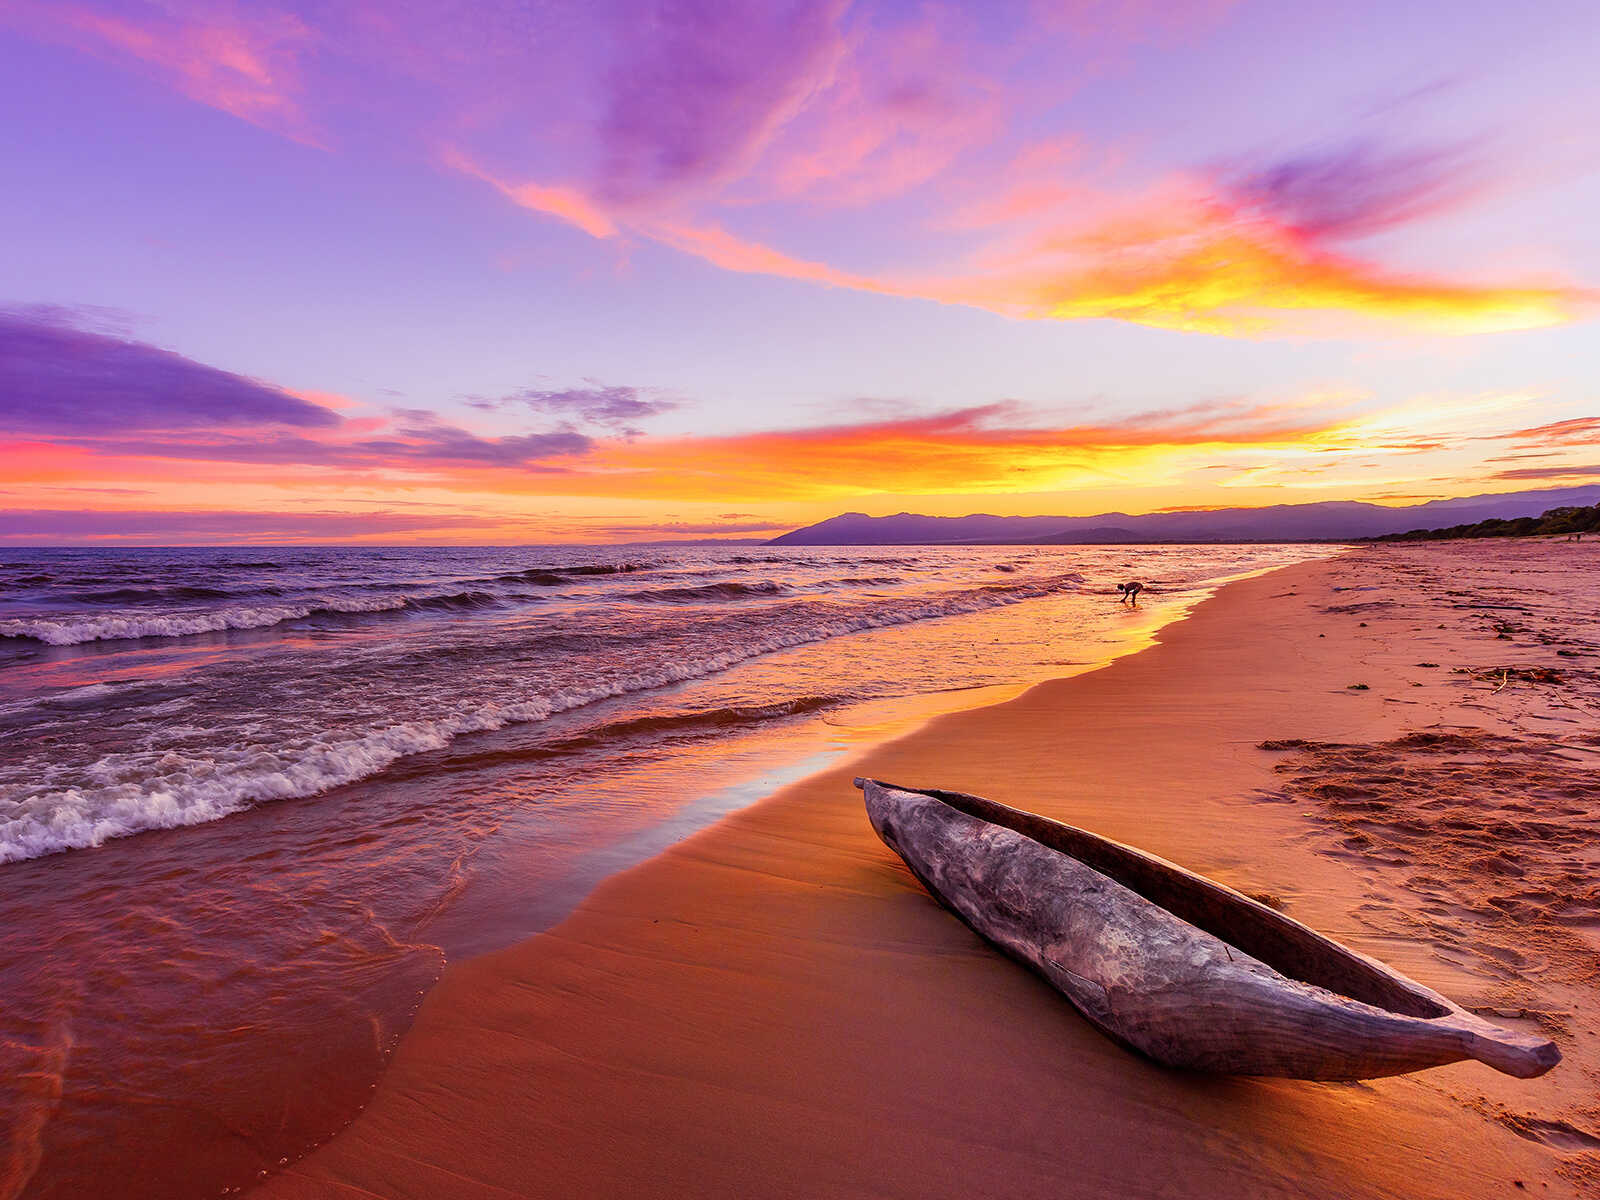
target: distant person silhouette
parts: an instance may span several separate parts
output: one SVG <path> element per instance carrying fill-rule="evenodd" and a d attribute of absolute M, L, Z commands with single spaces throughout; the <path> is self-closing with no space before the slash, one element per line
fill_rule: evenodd
<path fill-rule="evenodd" d="M 1137 596 L 1145 588 L 1141 582 L 1127 582 L 1117 585 L 1117 589 L 1120 594 L 1119 603 L 1128 602 L 1137 607 Z"/>

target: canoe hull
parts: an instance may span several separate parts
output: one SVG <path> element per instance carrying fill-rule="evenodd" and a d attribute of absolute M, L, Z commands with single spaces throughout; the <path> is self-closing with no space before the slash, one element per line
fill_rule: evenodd
<path fill-rule="evenodd" d="M 1186 1070 L 1341 1081 L 1386 1076 L 1473 1058 L 1520 1077 L 1542 1074 L 1560 1059 L 1551 1042 L 1495 1027 L 1416 983 L 1219 884 L 1122 845 L 975 797 L 912 790 L 861 780 L 872 826 L 931 894 L 992 944 L 1043 975 L 1104 1033 L 1159 1062 Z M 1158 896 L 1213 929 L 1242 931 L 1240 940 L 1282 962 L 1309 967 L 1293 978 L 1140 893 Z M 1305 980 L 1306 976 L 1336 984 L 1362 999 Z M 1108 870 L 1087 865 L 1081 853 Z"/>

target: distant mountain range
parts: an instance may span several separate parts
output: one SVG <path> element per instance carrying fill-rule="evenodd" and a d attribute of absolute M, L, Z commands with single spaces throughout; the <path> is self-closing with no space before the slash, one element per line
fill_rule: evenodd
<path fill-rule="evenodd" d="M 1600 500 L 1600 485 L 1442 499 L 1412 506 L 1390 507 L 1364 502 L 1344 501 L 1133 515 L 1118 512 L 1085 517 L 968 515 L 963 517 L 937 517 L 905 513 L 882 517 L 848 512 L 770 540 L 769 545 L 1014 544 L 1325 541 L 1368 538 L 1448 525 L 1470 524 L 1493 518 L 1535 517 L 1556 506 L 1593 504 Z"/>

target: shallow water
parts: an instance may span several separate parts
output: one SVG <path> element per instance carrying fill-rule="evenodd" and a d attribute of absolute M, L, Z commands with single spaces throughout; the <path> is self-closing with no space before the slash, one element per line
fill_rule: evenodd
<path fill-rule="evenodd" d="M 600 879 L 858 743 L 1020 685 L 1082 669 L 1135 645 L 1223 578 L 1328 553 L 1323 547 L 273 549 L 6 551 L 0 569 L 0 995 L 0 1071 L 18 1083 L 0 1096 L 5 1137 L 0 1197 L 101 1195 L 202 1196 L 240 1185 L 326 1139 L 354 1115 L 417 1004 L 448 960 L 505 944 L 556 922 Z M 1151 587 L 1137 612 L 1107 593 L 1130 576 Z"/>

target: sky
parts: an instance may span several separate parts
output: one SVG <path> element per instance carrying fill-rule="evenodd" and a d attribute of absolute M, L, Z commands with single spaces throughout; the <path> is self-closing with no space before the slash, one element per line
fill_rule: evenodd
<path fill-rule="evenodd" d="M 1352 499 L 1401 504 L 1448 496 L 1600 482 L 1600 72 L 1600 7 L 1591 0 L 1357 0 L 1326 6 L 1287 0 L 721 0 L 0 0 L 0 541 L 43 544 L 321 541 L 495 543 L 769 536 L 843 511 L 1084 514 Z"/>

